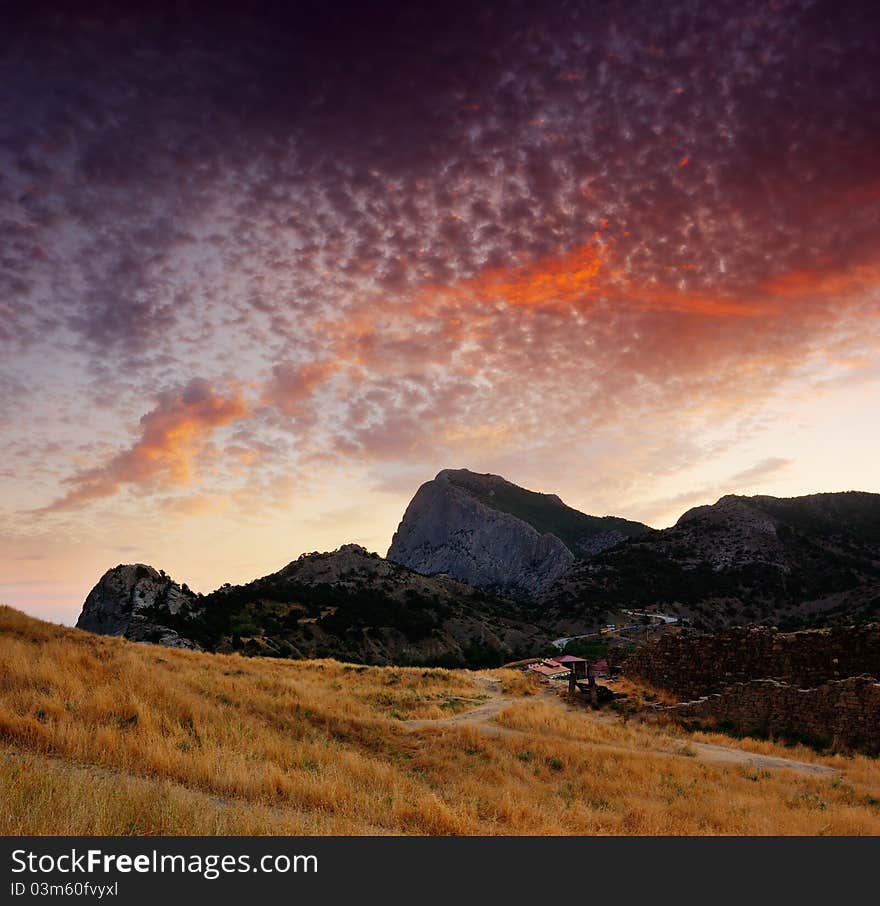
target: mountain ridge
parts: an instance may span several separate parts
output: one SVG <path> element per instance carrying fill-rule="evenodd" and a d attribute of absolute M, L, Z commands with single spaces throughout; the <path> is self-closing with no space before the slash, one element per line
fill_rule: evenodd
<path fill-rule="evenodd" d="M 528 491 L 497 476 L 446 469 L 416 493 L 403 519 L 412 542 L 424 512 L 428 529 L 420 569 L 394 560 L 395 541 L 386 559 L 350 543 L 332 552 L 303 554 L 275 572 L 241 585 L 226 584 L 207 595 L 197 594 L 146 564 L 122 564 L 106 572 L 88 595 L 76 626 L 95 632 L 176 647 L 281 657 L 335 657 L 355 662 L 483 667 L 545 653 L 552 638 L 594 632 L 629 608 L 685 617 L 694 631 L 714 631 L 728 626 L 766 624 L 795 628 L 877 620 L 880 615 L 880 494 L 854 491 L 788 497 L 729 495 L 685 511 L 674 525 L 661 531 L 630 523 L 632 533 L 578 559 L 557 535 L 539 530 L 506 510 L 525 500 L 536 523 L 560 517 L 569 526 L 602 526 L 608 517 L 588 517 L 566 506 L 557 496 Z M 440 533 L 431 536 L 441 506 Z"/>
<path fill-rule="evenodd" d="M 541 601 L 549 617 L 584 619 L 591 612 L 596 620 L 613 608 L 650 606 L 694 619 L 709 629 L 752 622 L 780 622 L 791 627 L 841 619 L 874 619 L 880 607 L 880 494 L 850 491 L 779 498 L 766 495 L 724 495 L 714 504 L 691 508 L 672 526 L 629 541 L 578 564 L 550 588 Z"/>
<path fill-rule="evenodd" d="M 100 633 L 183 648 L 282 657 L 334 657 L 371 664 L 409 663 L 427 666 L 498 666 L 550 641 L 547 632 L 530 623 L 516 605 L 445 577 L 427 577 L 391 562 L 353 543 L 330 552 L 304 554 L 276 572 L 237 586 L 227 583 L 207 595 L 198 595 L 144 564 L 120 565 L 106 572 L 87 598 L 76 627 Z"/>

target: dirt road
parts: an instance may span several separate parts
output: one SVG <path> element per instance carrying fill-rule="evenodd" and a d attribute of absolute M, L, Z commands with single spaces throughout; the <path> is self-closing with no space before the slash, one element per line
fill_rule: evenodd
<path fill-rule="evenodd" d="M 770 770 L 784 769 L 811 775 L 834 775 L 839 771 L 828 766 L 781 757 L 763 755 L 720 745 L 688 741 L 676 751 L 647 750 L 600 743 L 583 743 L 591 746 L 623 753 L 635 753 L 677 758 L 696 757 L 704 761 L 723 764 L 743 765 Z M 490 737 L 519 735 L 521 731 L 498 724 L 494 719 L 502 710 L 525 699 L 501 692 L 500 681 L 489 677 L 479 676 L 474 679 L 482 689 L 487 699 L 475 708 L 446 718 L 409 720 L 401 722 L 409 729 L 418 730 L 448 726 L 471 726 Z M 554 703 L 563 710 L 571 707 L 548 685 L 538 694 L 543 700 Z M 591 712 L 583 711 L 583 717 L 587 720 L 596 718 Z M 548 729 L 548 736 L 560 735 Z"/>

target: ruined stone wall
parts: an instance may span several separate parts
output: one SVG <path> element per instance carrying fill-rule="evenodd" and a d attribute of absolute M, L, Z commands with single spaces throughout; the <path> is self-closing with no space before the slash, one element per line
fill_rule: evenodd
<path fill-rule="evenodd" d="M 663 714 L 682 721 L 716 722 L 748 735 L 767 736 L 784 736 L 819 746 L 829 746 L 835 749 L 853 749 L 880 756 L 880 685 L 874 677 L 862 676 L 832 681 L 808 690 L 774 680 L 756 680 L 746 683 L 735 683 L 719 693 L 703 697 L 697 700 L 659 708 Z"/>
<path fill-rule="evenodd" d="M 626 674 L 673 693 L 681 700 L 679 704 L 656 707 L 657 712 L 680 721 L 712 722 L 751 735 L 783 735 L 815 744 L 880 754 L 880 624 L 783 634 L 771 628 L 739 628 L 708 636 L 667 636 L 633 653 L 623 665 Z"/>
<path fill-rule="evenodd" d="M 685 700 L 690 700 L 718 692 L 734 683 L 771 678 L 800 687 L 813 688 L 832 680 L 865 674 L 880 677 L 880 624 L 867 626 L 783 633 L 770 628 L 738 628 L 708 636 L 667 636 L 638 650 L 627 659 L 623 669 L 627 675 L 640 678 Z"/>

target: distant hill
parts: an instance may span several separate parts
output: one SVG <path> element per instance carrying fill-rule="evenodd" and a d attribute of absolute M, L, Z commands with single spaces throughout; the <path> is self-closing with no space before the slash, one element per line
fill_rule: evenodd
<path fill-rule="evenodd" d="M 462 470 L 442 470 L 435 479 L 422 485 L 408 507 L 389 548 L 388 558 L 426 575 L 445 574 L 477 587 L 508 595 L 527 597 L 541 593 L 570 569 L 578 557 L 590 556 L 650 530 L 647 526 L 618 517 L 586 515 L 564 504 L 558 496 L 526 490 L 498 476 Z"/>
<path fill-rule="evenodd" d="M 543 595 L 544 619 L 560 624 L 580 625 L 586 620 L 600 621 L 607 612 L 629 607 L 650 607 L 691 618 L 697 626 L 709 629 L 738 624 L 771 622 L 787 628 L 874 619 L 880 614 L 880 494 L 845 492 L 790 498 L 726 496 L 713 505 L 696 507 L 683 515 L 673 527 L 634 538 L 616 548 L 579 562 Z"/>
<path fill-rule="evenodd" d="M 334 552 L 303 555 L 278 572 L 241 586 L 226 585 L 202 597 L 146 565 L 121 565 L 107 572 L 88 596 L 76 626 L 91 631 L 177 647 L 281 657 L 333 657 L 359 663 L 490 667 L 531 654 L 549 642 L 549 634 L 527 621 L 518 606 L 447 578 L 428 578 L 353 545 L 347 545 Z"/>

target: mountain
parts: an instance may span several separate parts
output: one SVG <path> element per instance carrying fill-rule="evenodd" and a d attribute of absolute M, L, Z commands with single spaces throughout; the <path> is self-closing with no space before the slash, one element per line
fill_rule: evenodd
<path fill-rule="evenodd" d="M 427 575 L 446 574 L 472 586 L 515 597 L 532 597 L 544 591 L 570 569 L 578 557 L 590 556 L 650 530 L 645 525 L 616 517 L 592 517 L 565 505 L 557 495 L 537 493 L 517 486 L 496 475 L 480 474 L 463 469 L 441 471 L 434 480 L 423 484 L 409 504 L 388 551 L 388 559 Z"/>
<path fill-rule="evenodd" d="M 661 612 L 690 617 L 698 627 L 709 629 L 738 624 L 771 622 L 787 628 L 874 619 L 880 614 L 880 494 L 845 492 L 790 498 L 726 496 L 713 505 L 697 507 L 685 513 L 672 528 L 642 535 L 590 559 L 581 561 L 547 591 L 541 602 L 547 620 L 558 625 L 582 625 L 586 621 L 601 622 L 604 616 L 621 608 L 654 606 Z"/>
<path fill-rule="evenodd" d="M 121 565 L 105 574 L 86 599 L 77 627 L 141 641 L 222 652 L 240 650 L 246 654 L 289 657 L 333 657 L 357 663 L 491 667 L 532 653 L 550 641 L 547 633 L 525 620 L 517 605 L 443 577 L 428 578 L 353 545 L 345 545 L 335 552 L 306 554 L 277 572 L 241 586 L 226 585 L 206 596 L 197 595 L 147 565 Z"/>

